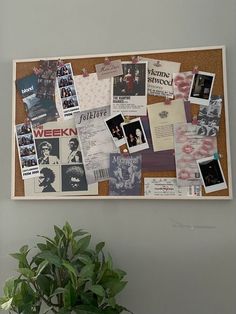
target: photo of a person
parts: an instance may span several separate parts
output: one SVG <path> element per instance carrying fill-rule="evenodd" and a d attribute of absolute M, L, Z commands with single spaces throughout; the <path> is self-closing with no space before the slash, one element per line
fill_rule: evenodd
<path fill-rule="evenodd" d="M 39 187 L 43 188 L 42 191 L 43 192 L 55 192 L 55 190 L 52 184 L 55 180 L 55 174 L 52 169 L 45 167 L 40 170 L 40 174 L 38 178 L 38 183 Z"/>
<path fill-rule="evenodd" d="M 113 96 L 124 96 L 122 95 L 131 96 L 144 96 L 145 94 L 146 78 L 146 64 L 140 64 L 124 63 L 122 64 L 123 70 L 123 75 L 115 77 L 114 76 Z"/>
<path fill-rule="evenodd" d="M 83 165 L 76 165 L 70 166 L 66 165 L 62 166 L 62 191 L 86 191 L 88 190 L 87 179 L 86 181 L 85 171 Z"/>
<path fill-rule="evenodd" d="M 39 164 L 59 164 L 59 146 L 58 139 L 54 139 L 48 140 L 50 139 L 46 140 L 42 140 L 44 141 L 38 140 L 36 140 L 36 145 L 39 158 L 39 160 L 38 158 Z"/>
<path fill-rule="evenodd" d="M 77 138 L 72 138 L 69 140 L 69 144 L 70 152 L 68 156 L 67 161 L 69 163 L 82 163 L 82 155 L 79 146 L 79 142 Z"/>
<path fill-rule="evenodd" d="M 205 126 L 201 126 L 198 130 L 197 134 L 202 136 L 206 136 L 207 134 L 207 128 Z"/>
<path fill-rule="evenodd" d="M 112 136 L 114 142 L 117 147 L 121 146 L 121 145 L 125 144 L 125 140 L 123 131 L 122 130 L 121 123 L 125 122 L 124 121 L 124 118 L 122 114 L 120 113 L 118 113 L 104 120 L 105 123 L 108 129 Z"/>

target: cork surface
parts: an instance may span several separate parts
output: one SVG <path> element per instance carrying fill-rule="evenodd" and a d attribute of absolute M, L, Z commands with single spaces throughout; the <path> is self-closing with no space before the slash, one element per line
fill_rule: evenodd
<path fill-rule="evenodd" d="M 212 95 L 223 95 L 223 104 L 220 125 L 220 130 L 217 139 L 218 151 L 221 156 L 220 162 L 222 167 L 227 184 L 229 186 L 226 139 L 226 119 L 229 118 L 225 116 L 224 93 L 223 70 L 222 53 L 222 49 L 215 48 L 217 49 L 170 52 L 164 52 L 140 54 L 140 56 L 162 60 L 172 61 L 181 63 L 180 71 L 182 72 L 191 70 L 197 65 L 200 71 L 215 73 L 215 80 Z M 60 58 L 65 62 L 71 62 L 74 74 L 77 75 L 81 74 L 81 69 L 86 68 L 90 72 L 95 72 L 95 64 L 104 62 L 104 57 L 91 57 L 81 58 L 66 59 Z M 13 195 L 17 197 L 24 197 L 24 183 L 22 179 L 17 151 L 17 147 L 14 148 L 16 153 L 13 157 L 15 161 L 15 188 Z M 31 74 L 33 67 L 38 66 L 40 60 L 36 61 L 20 61 L 16 62 L 16 79 L 19 79 Z M 26 118 L 26 116 L 22 100 L 19 93 L 14 90 L 15 96 L 15 119 L 13 123 L 18 124 L 23 122 Z M 175 177 L 175 171 L 162 171 L 160 172 L 145 172 L 141 175 L 144 177 Z M 229 188 L 224 190 L 211 193 L 205 194 L 203 188 L 203 195 L 207 197 L 216 197 L 228 196 L 230 195 Z M 99 183 L 99 196 L 108 196 L 108 182 L 106 181 Z M 131 55 L 110 56 L 106 55 L 111 60 L 121 59 L 123 61 L 131 61 Z M 148 105 L 158 102 L 162 102 L 165 98 L 156 96 L 148 96 Z M 191 105 L 192 115 L 197 114 L 199 109 L 198 105 Z M 142 185 L 141 192 L 143 196 L 143 187 Z M 92 196 L 89 198 L 94 198 L 97 196 Z"/>

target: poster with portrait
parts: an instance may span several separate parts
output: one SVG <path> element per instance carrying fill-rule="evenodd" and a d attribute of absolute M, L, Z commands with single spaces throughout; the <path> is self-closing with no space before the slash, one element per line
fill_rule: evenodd
<path fill-rule="evenodd" d="M 141 61 L 137 63 L 128 62 L 128 61 L 126 62 L 122 62 L 123 71 L 123 75 L 117 76 L 112 78 L 111 98 L 112 112 L 114 114 L 120 112 L 124 115 L 137 116 L 145 116 L 147 109 L 147 61 Z"/>
<path fill-rule="evenodd" d="M 141 189 L 141 163 L 142 159 L 140 154 L 135 155 L 110 154 L 110 170 L 109 191 L 109 195 L 116 196 L 131 196 L 140 195 Z"/>
<path fill-rule="evenodd" d="M 54 122 L 48 123 L 33 129 L 33 134 L 34 134 L 40 172 L 38 178 L 28 180 L 24 185 L 26 196 L 40 196 L 41 192 L 45 196 L 79 195 L 97 195 L 98 191 L 98 187 L 97 184 L 88 184 L 82 158 L 81 149 L 79 144 L 77 130 L 76 131 L 74 120 L 67 120 L 69 121 Z"/>

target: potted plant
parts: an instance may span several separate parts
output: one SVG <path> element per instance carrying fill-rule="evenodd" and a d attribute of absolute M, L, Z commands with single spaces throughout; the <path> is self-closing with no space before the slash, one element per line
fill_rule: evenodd
<path fill-rule="evenodd" d="M 54 226 L 55 237 L 51 238 L 44 236 L 40 236 L 44 241 L 37 244 L 37 248 L 30 250 L 26 244 L 16 253 L 10 255 L 18 260 L 18 268 L 19 276 L 6 281 L 4 288 L 4 296 L 0 298 L 0 303 L 1 309 L 14 313 L 29 314 L 37 313 L 80 314 L 118 314 L 124 311 L 132 313 L 124 307 L 116 303 L 116 296 L 125 286 L 127 282 L 123 280 L 126 273 L 119 269 L 113 267 L 111 255 L 105 256 L 103 250 L 105 243 L 101 242 L 96 245 L 94 249 L 89 248 L 91 238 L 90 234 L 80 229 L 73 231 L 69 223 L 65 223 L 63 227 Z"/>

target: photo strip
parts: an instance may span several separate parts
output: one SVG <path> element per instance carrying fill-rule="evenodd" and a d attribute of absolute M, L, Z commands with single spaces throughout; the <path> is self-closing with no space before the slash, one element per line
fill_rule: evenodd
<path fill-rule="evenodd" d="M 58 85 L 61 104 L 63 111 L 63 115 L 64 119 L 69 119 L 73 118 L 73 113 L 78 111 L 80 110 L 79 105 L 79 101 L 74 82 L 74 77 L 72 69 L 71 63 L 68 63 L 58 67 L 57 72 L 57 85 Z"/>
<path fill-rule="evenodd" d="M 188 100 L 192 103 L 207 106 L 209 105 L 213 88 L 214 83 L 215 75 L 214 73 L 203 72 L 199 72 L 193 75 L 192 83 L 190 89 L 189 98 Z"/>
<path fill-rule="evenodd" d="M 38 160 L 35 143 L 34 137 L 32 131 L 32 127 L 31 123 L 22 123 L 24 124 L 19 124 L 15 126 L 16 137 L 19 157 L 21 169 L 22 178 L 23 180 L 39 176 L 39 171 Z"/>
<path fill-rule="evenodd" d="M 121 112 L 125 115 L 136 116 L 145 116 L 147 109 L 147 61 L 141 61 L 137 63 L 127 62 L 122 62 L 123 71 L 123 75 L 117 76 L 112 79 L 111 99 L 112 107 L 112 113 L 117 113 Z"/>
<path fill-rule="evenodd" d="M 124 118 L 121 112 L 117 114 L 113 115 L 104 120 L 109 132 L 111 135 L 116 147 L 120 147 L 122 145 L 126 143 L 126 142 L 123 131 L 121 125 L 121 123 L 124 123 Z"/>
<path fill-rule="evenodd" d="M 150 148 L 149 147 L 142 123 L 140 118 L 136 118 L 127 123 L 122 123 L 121 126 L 126 138 L 126 143 L 128 147 L 130 153 L 132 153 L 140 151 L 146 149 Z"/>
<path fill-rule="evenodd" d="M 220 96 L 212 96 L 209 106 L 200 106 L 197 122 L 197 129 L 198 135 L 207 136 L 217 136 L 217 135 L 219 131 L 219 127 L 221 114 L 222 104 L 222 97 Z"/>
<path fill-rule="evenodd" d="M 209 157 L 197 160 L 197 164 L 199 169 L 200 174 L 205 190 L 206 193 L 209 193 L 225 189 L 227 188 L 227 186 L 221 166 L 219 160 L 214 156 L 210 156 L 212 157 Z"/>

